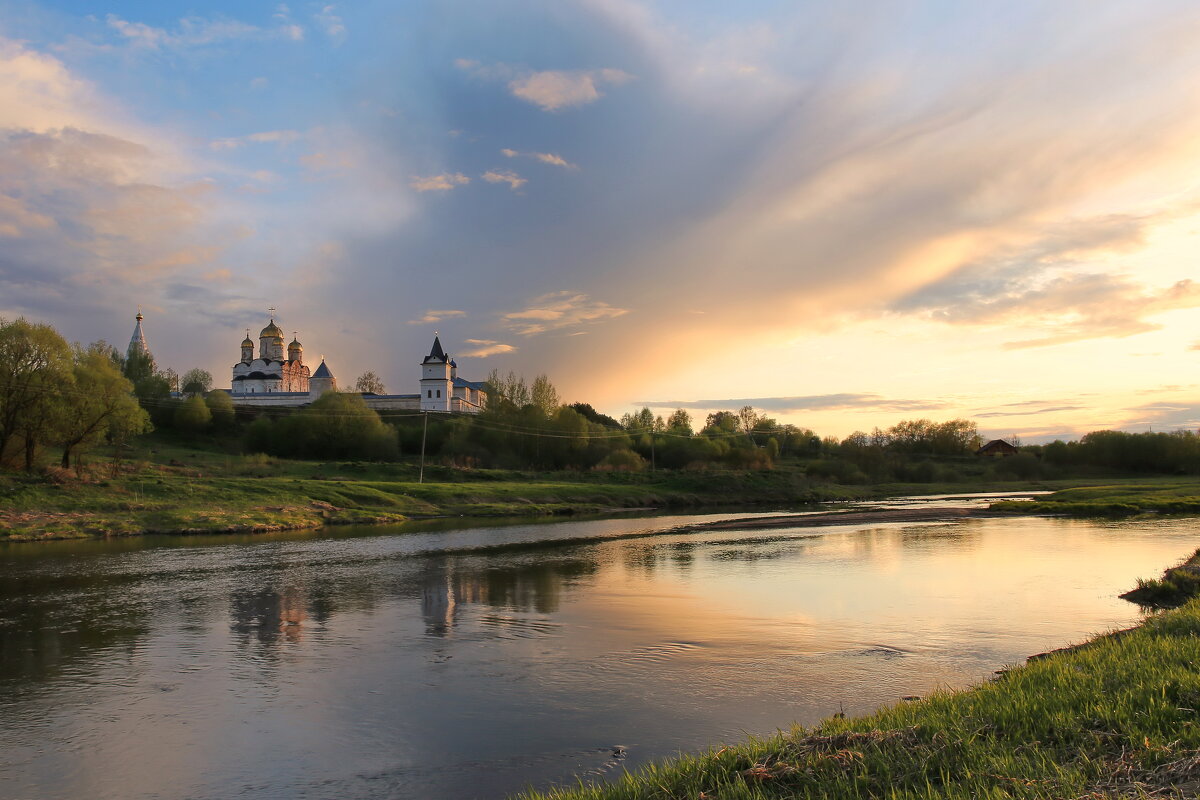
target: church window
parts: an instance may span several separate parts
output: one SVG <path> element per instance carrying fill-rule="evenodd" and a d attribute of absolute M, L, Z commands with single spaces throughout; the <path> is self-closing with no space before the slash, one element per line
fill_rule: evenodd
<path fill-rule="evenodd" d="M 439 398 L 441 397 L 441 393 L 440 390 L 441 389 L 437 390 L 437 397 Z"/>
<path fill-rule="evenodd" d="M 432 390 L 427 390 L 427 398 L 432 398 Z"/>

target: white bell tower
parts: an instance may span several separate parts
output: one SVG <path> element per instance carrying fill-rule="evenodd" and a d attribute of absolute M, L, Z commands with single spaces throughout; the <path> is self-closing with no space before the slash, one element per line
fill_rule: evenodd
<path fill-rule="evenodd" d="M 444 350 L 435 331 L 435 339 L 430 354 L 422 361 L 422 376 L 420 381 L 421 397 L 421 411 L 449 411 L 452 393 L 451 360 Z"/>

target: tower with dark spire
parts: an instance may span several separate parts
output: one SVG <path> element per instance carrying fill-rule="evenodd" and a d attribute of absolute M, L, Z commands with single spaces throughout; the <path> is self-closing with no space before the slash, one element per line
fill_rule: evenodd
<path fill-rule="evenodd" d="M 150 353 L 143 330 L 142 323 L 144 317 L 139 307 L 138 311 L 135 317 L 136 322 L 134 330 L 126 353 L 127 357 L 132 357 L 136 354 L 145 357 L 150 357 Z"/>
<path fill-rule="evenodd" d="M 437 332 L 429 355 L 422 360 L 422 377 L 420 381 L 420 406 L 422 411 L 449 411 L 451 407 L 451 400 L 453 389 L 451 358 L 443 349 Z"/>

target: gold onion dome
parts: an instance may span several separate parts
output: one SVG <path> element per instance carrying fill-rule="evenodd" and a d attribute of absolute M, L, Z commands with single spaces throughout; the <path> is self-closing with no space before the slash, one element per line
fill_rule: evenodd
<path fill-rule="evenodd" d="M 242 342 L 242 347 L 254 347 L 254 342 L 247 336 Z"/>
<path fill-rule="evenodd" d="M 294 338 L 288 347 L 289 350 L 298 349 L 302 349 L 302 345 L 295 336 Z"/>
<path fill-rule="evenodd" d="M 260 338 L 283 338 L 283 331 L 277 326 L 272 318 L 268 326 L 263 329 L 260 333 Z"/>

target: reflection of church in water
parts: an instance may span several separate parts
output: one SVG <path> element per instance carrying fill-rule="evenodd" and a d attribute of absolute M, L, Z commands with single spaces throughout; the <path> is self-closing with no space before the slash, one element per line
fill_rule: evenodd
<path fill-rule="evenodd" d="M 499 636 L 533 634 L 549 623 L 530 616 L 556 613 L 574 581 L 597 572 L 598 566 L 593 560 L 577 558 L 547 563 L 474 566 L 461 559 L 433 556 L 405 575 L 390 593 L 368 580 L 303 581 L 236 591 L 230 597 L 231 631 L 247 644 L 271 645 L 300 644 L 312 626 L 322 627 L 339 612 L 374 609 L 397 600 L 418 601 L 427 636 L 448 637 L 464 625 L 479 625 Z M 483 612 L 467 616 L 472 605 Z"/>

